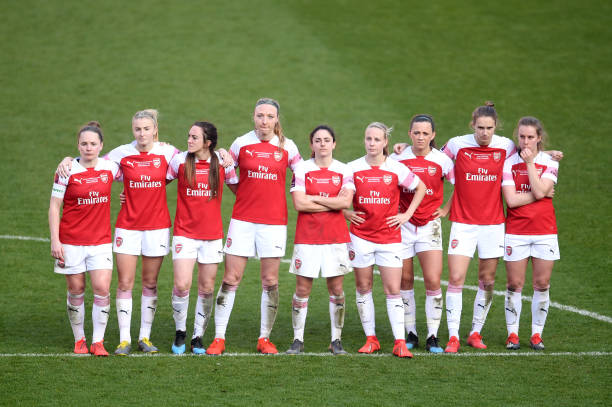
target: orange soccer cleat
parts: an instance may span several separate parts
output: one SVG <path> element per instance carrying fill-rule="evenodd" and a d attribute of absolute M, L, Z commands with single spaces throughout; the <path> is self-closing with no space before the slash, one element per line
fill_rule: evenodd
<path fill-rule="evenodd" d="M 401 358 L 412 358 L 413 354 L 408 350 L 406 343 L 406 342 L 407 341 L 399 339 L 401 340 L 395 340 L 393 350 L 393 355 L 394 355 Z"/>
<path fill-rule="evenodd" d="M 444 352 L 449 353 L 457 353 L 460 347 L 460 343 L 458 338 L 455 336 L 451 336 L 447 345 Z"/>
<path fill-rule="evenodd" d="M 206 354 L 211 355 L 220 355 L 224 352 L 225 348 L 225 339 L 219 338 L 215 338 L 211 344 L 206 350 Z"/>
<path fill-rule="evenodd" d="M 270 342 L 269 338 L 259 338 L 258 340 L 257 347 L 257 351 L 263 354 L 277 354 L 278 352 L 277 348 L 275 346 L 272 342 Z"/>
<path fill-rule="evenodd" d="M 366 338 L 366 342 L 358 351 L 359 353 L 363 353 L 370 354 L 381 349 L 380 343 L 379 342 L 376 336 L 367 336 Z"/>
<path fill-rule="evenodd" d="M 474 332 L 468 337 L 467 342 L 468 346 L 470 346 L 477 349 L 485 349 L 488 347 L 482 342 L 482 337 L 478 332 Z"/>

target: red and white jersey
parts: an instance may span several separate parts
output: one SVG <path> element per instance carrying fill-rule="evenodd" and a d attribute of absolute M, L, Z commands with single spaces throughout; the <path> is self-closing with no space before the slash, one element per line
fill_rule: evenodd
<path fill-rule="evenodd" d="M 409 168 L 395 160 L 388 159 L 380 166 L 369 166 L 364 156 L 348 164 L 353 172 L 354 183 L 356 190 L 353 200 L 353 210 L 366 213 L 361 216 L 366 220 L 361 225 L 350 224 L 351 233 L 361 238 L 374 243 L 401 243 L 401 229 L 387 226 L 386 219 L 390 216 L 398 214 L 401 187 L 413 190 L 418 186 L 420 179 Z"/>
<path fill-rule="evenodd" d="M 529 204 L 514 208 L 507 208 L 506 231 L 507 234 L 525 235 L 540 235 L 557 234 L 557 230 L 555 213 L 551 198 L 546 197 Z M 530 192 L 531 190 L 526 164 L 517 152 L 507 159 L 504 164 L 503 175 L 503 186 L 515 186 L 516 192 L 523 193 Z M 539 152 L 535 157 L 534 162 L 540 178 L 546 178 L 552 180 L 556 185 L 558 170 L 558 162 L 554 161 L 549 155 L 543 152 Z"/>
<path fill-rule="evenodd" d="M 454 165 L 452 160 L 439 150 L 433 149 L 425 156 L 416 156 L 413 152 L 411 147 L 407 147 L 401 154 L 393 154 L 389 157 L 394 159 L 405 165 L 423 181 L 427 188 L 425 197 L 416 210 L 409 222 L 417 226 L 423 226 L 433 219 L 433 213 L 442 205 L 444 196 L 444 177 L 454 185 Z M 400 199 L 400 211 L 405 212 L 409 206 L 414 196 L 415 192 L 403 187 Z"/>
<path fill-rule="evenodd" d="M 289 139 L 285 138 L 284 148 L 279 151 L 278 146 L 279 140 L 276 135 L 269 141 L 261 141 L 253 130 L 235 140 L 230 147 L 230 152 L 239 170 L 239 182 L 229 182 L 238 184 L 232 218 L 253 223 L 279 225 L 287 225 L 286 190 L 286 173 L 288 166 L 293 172 L 297 163 L 301 161 L 301 157 L 295 143 Z"/>
<path fill-rule="evenodd" d="M 186 237 L 199 240 L 214 240 L 223 238 L 223 226 L 221 216 L 221 205 L 224 182 L 236 178 L 235 169 L 231 167 L 225 169 L 219 164 L 219 182 L 217 190 L 217 195 L 214 199 L 210 199 L 211 195 L 209 180 L 210 159 L 205 161 L 195 160 L 196 177 L 192 185 L 188 184 L 185 172 L 185 163 L 187 151 L 174 156 L 169 164 L 166 178 L 170 181 L 178 178 L 177 204 L 174 225 L 173 235 Z"/>
<path fill-rule="evenodd" d="M 123 229 L 134 230 L 153 230 L 171 227 L 171 222 L 166 200 L 166 175 L 169 162 L 179 151 L 173 146 L 156 142 L 150 152 L 139 152 L 136 148 L 136 140 L 131 143 L 114 148 L 106 157 L 120 165 L 123 174 L 124 192 L 127 200 L 121 207 L 115 226 Z"/>
<path fill-rule="evenodd" d="M 97 245 L 111 243 L 110 201 L 112 181 L 121 177 L 121 173 L 118 164 L 100 157 L 94 168 L 85 168 L 80 163 L 78 157 L 72 160 L 70 173 L 67 178 L 56 175 L 51 196 L 63 199 L 63 212 L 59 228 L 59 237 L 62 244 L 79 245 Z"/>
<path fill-rule="evenodd" d="M 295 169 L 290 192 L 301 191 L 308 195 L 316 195 L 328 197 L 337 197 L 341 189 L 356 190 L 353 182 L 353 174 L 349 166 L 334 159 L 328 168 L 322 168 L 317 166 L 312 158 L 298 163 Z M 334 244 L 351 242 L 345 218 L 340 210 L 321 212 L 298 212 L 295 239 L 295 244 Z"/>
<path fill-rule="evenodd" d="M 508 138 L 493 135 L 491 142 L 487 147 L 482 147 L 477 143 L 473 134 L 451 138 L 441 150 L 454 161 L 455 185 L 450 216 L 450 221 L 462 223 L 481 225 L 491 225 L 504 223 L 504 216 L 501 189 L 503 166 L 505 159 L 515 153 L 516 149 L 514 143 Z"/>

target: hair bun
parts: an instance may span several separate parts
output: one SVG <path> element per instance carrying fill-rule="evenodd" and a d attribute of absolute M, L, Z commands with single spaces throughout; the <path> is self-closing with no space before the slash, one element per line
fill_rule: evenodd
<path fill-rule="evenodd" d="M 496 105 L 491 101 L 486 101 L 484 105 L 488 107 L 493 107 Z"/>
<path fill-rule="evenodd" d="M 101 126 L 99 122 L 97 121 L 90 121 L 85 125 L 88 126 L 95 127 L 101 129 Z"/>

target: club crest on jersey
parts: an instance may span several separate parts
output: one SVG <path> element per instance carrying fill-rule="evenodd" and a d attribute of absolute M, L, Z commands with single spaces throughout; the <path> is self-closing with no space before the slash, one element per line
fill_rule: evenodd
<path fill-rule="evenodd" d="M 101 173 L 100 176 L 100 178 L 103 183 L 107 183 L 108 181 L 108 174 L 104 173 Z"/>
<path fill-rule="evenodd" d="M 507 246 L 506 248 L 506 252 L 509 257 L 512 253 L 512 248 L 511 246 Z"/>
<path fill-rule="evenodd" d="M 349 258 L 351 261 L 355 259 L 355 251 L 351 250 L 349 250 Z"/>
<path fill-rule="evenodd" d="M 161 164 L 161 159 L 159 158 L 154 158 L 152 161 L 155 168 L 159 168 Z"/>
<path fill-rule="evenodd" d="M 392 176 L 390 175 L 383 175 L 383 182 L 387 185 L 391 184 L 392 180 Z"/>
<path fill-rule="evenodd" d="M 300 259 L 296 259 L 294 263 L 295 267 L 295 268 L 299 270 L 301 267 L 302 263 Z"/>
<path fill-rule="evenodd" d="M 458 241 L 457 239 L 453 239 L 451 242 L 451 246 L 454 250 L 458 245 Z"/>
<path fill-rule="evenodd" d="M 335 175 L 333 176 L 332 177 L 332 181 L 333 185 L 337 186 L 339 185 L 341 180 L 340 181 L 340 176 Z"/>
<path fill-rule="evenodd" d="M 183 246 L 181 243 L 179 243 L 175 245 L 175 252 L 178 254 L 182 250 Z"/>
<path fill-rule="evenodd" d="M 226 243 L 226 247 L 229 247 L 227 248 L 231 247 L 232 243 L 232 239 L 231 238 L 227 238 Z"/>
<path fill-rule="evenodd" d="M 428 172 L 429 176 L 433 176 L 436 175 L 437 169 L 435 166 L 428 166 Z"/>
<path fill-rule="evenodd" d="M 494 161 L 498 162 L 499 160 L 500 162 L 501 156 L 501 152 L 493 152 L 493 157 Z"/>
<path fill-rule="evenodd" d="M 275 151 L 274 154 L 274 159 L 277 161 L 281 161 L 283 157 L 283 152 L 281 151 Z"/>
<path fill-rule="evenodd" d="M 121 246 L 123 241 L 122 237 L 117 237 L 116 240 L 116 246 L 119 247 Z"/>

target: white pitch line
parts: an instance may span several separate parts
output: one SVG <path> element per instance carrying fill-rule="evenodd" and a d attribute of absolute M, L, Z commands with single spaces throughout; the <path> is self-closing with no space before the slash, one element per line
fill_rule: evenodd
<path fill-rule="evenodd" d="M 518 352 L 511 351 L 507 352 L 489 352 L 474 352 L 450 354 L 435 354 L 427 352 L 418 352 L 414 354 L 417 359 L 421 357 L 463 357 L 467 358 L 476 357 L 510 357 L 514 358 L 519 357 L 562 357 L 566 356 L 573 357 L 607 357 L 612 356 L 612 352 L 603 352 L 599 351 L 581 352 Z M 188 354 L 178 355 L 167 353 L 159 353 L 154 355 L 140 354 L 132 354 L 126 357 L 135 358 L 204 358 L 212 360 L 217 358 L 238 357 L 269 357 L 273 358 L 282 357 L 290 358 L 309 357 L 335 357 L 339 358 L 348 357 L 368 358 L 393 357 L 391 353 L 381 353 L 366 355 L 356 353 L 338 356 L 327 352 L 323 353 L 304 353 L 301 355 L 286 355 L 282 354 L 274 355 L 265 355 L 258 353 L 226 353 L 217 356 Z M 17 357 L 32 358 L 55 357 L 65 357 L 86 358 L 93 357 L 93 355 L 68 353 L 53 353 L 49 354 L 39 353 L 14 353 L 12 354 L 0 354 L 0 358 L 12 358 Z M 126 356 L 112 356 L 112 358 L 123 358 Z"/>
<path fill-rule="evenodd" d="M 44 242 L 48 242 L 51 240 L 48 238 L 30 237 L 26 236 L 22 236 L 4 235 L 0 235 L 0 239 L 17 240 L 39 241 Z"/>

